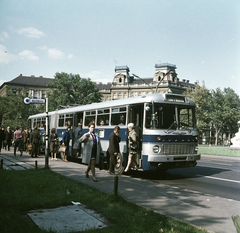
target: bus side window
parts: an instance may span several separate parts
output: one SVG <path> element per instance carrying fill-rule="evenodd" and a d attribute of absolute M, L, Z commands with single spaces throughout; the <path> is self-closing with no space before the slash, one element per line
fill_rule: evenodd
<path fill-rule="evenodd" d="M 126 125 L 126 113 L 122 112 L 123 113 L 112 113 L 111 118 L 111 125 Z"/>
<path fill-rule="evenodd" d="M 90 112 L 91 111 L 85 113 L 85 118 L 84 125 L 87 126 L 89 126 L 87 125 L 91 122 L 95 123 L 96 111 L 92 111 Z"/>
<path fill-rule="evenodd" d="M 66 114 L 65 117 L 65 125 L 66 127 L 71 126 L 72 126 L 73 122 L 73 115 L 71 114 Z"/>
<path fill-rule="evenodd" d="M 98 110 L 97 121 L 97 125 L 100 126 L 104 126 L 109 125 L 109 114 L 110 110 L 109 109 L 106 109 L 102 110 Z"/>
<path fill-rule="evenodd" d="M 64 115 L 59 115 L 59 119 L 58 124 L 59 127 L 63 127 L 64 125 Z"/>

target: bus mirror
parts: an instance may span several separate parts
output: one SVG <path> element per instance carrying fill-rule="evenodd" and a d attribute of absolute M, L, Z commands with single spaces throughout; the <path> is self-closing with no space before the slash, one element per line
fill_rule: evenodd
<path fill-rule="evenodd" d="M 149 111 L 150 109 L 149 105 L 148 107 L 147 105 L 145 108 L 146 111 Z"/>

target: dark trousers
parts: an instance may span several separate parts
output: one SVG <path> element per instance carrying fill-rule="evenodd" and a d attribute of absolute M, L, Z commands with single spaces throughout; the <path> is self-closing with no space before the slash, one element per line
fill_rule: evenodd
<path fill-rule="evenodd" d="M 110 163 L 109 170 L 110 172 L 114 172 L 114 168 L 116 164 L 116 155 L 112 154 L 110 154 Z"/>
<path fill-rule="evenodd" d="M 34 143 L 33 145 L 32 143 L 32 150 L 31 155 L 33 158 L 34 153 L 36 158 L 38 154 L 38 150 L 39 144 L 38 143 Z"/>
<path fill-rule="evenodd" d="M 21 143 L 22 145 L 22 140 L 19 138 L 15 140 L 14 145 L 14 155 L 16 155 L 16 148 L 19 147 L 19 151 L 22 152 L 22 150 L 21 145 L 22 147 Z"/>

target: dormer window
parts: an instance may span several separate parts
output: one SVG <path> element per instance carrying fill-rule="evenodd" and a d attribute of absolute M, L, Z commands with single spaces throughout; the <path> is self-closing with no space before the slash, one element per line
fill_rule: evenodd
<path fill-rule="evenodd" d="M 120 76 L 119 81 L 120 84 L 122 82 L 122 78 Z"/>

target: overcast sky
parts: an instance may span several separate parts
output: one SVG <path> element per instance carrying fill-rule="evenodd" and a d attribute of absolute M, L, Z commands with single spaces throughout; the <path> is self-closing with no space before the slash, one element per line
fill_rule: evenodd
<path fill-rule="evenodd" d="M 10 81 L 21 74 L 26 76 L 33 75 L 51 78 L 58 72 L 64 72 L 78 74 L 85 78 L 89 77 L 94 81 L 106 83 L 113 80 L 115 66 L 127 65 L 131 72 L 143 78 L 153 77 L 156 63 L 163 63 L 167 62 L 176 65 L 179 80 L 186 79 L 193 83 L 197 81 L 202 85 L 203 80 L 207 88 L 212 89 L 230 87 L 240 96 L 240 0 L 234 0 L 108 0 L 0 0 L 0 86 L 4 82 Z"/>

